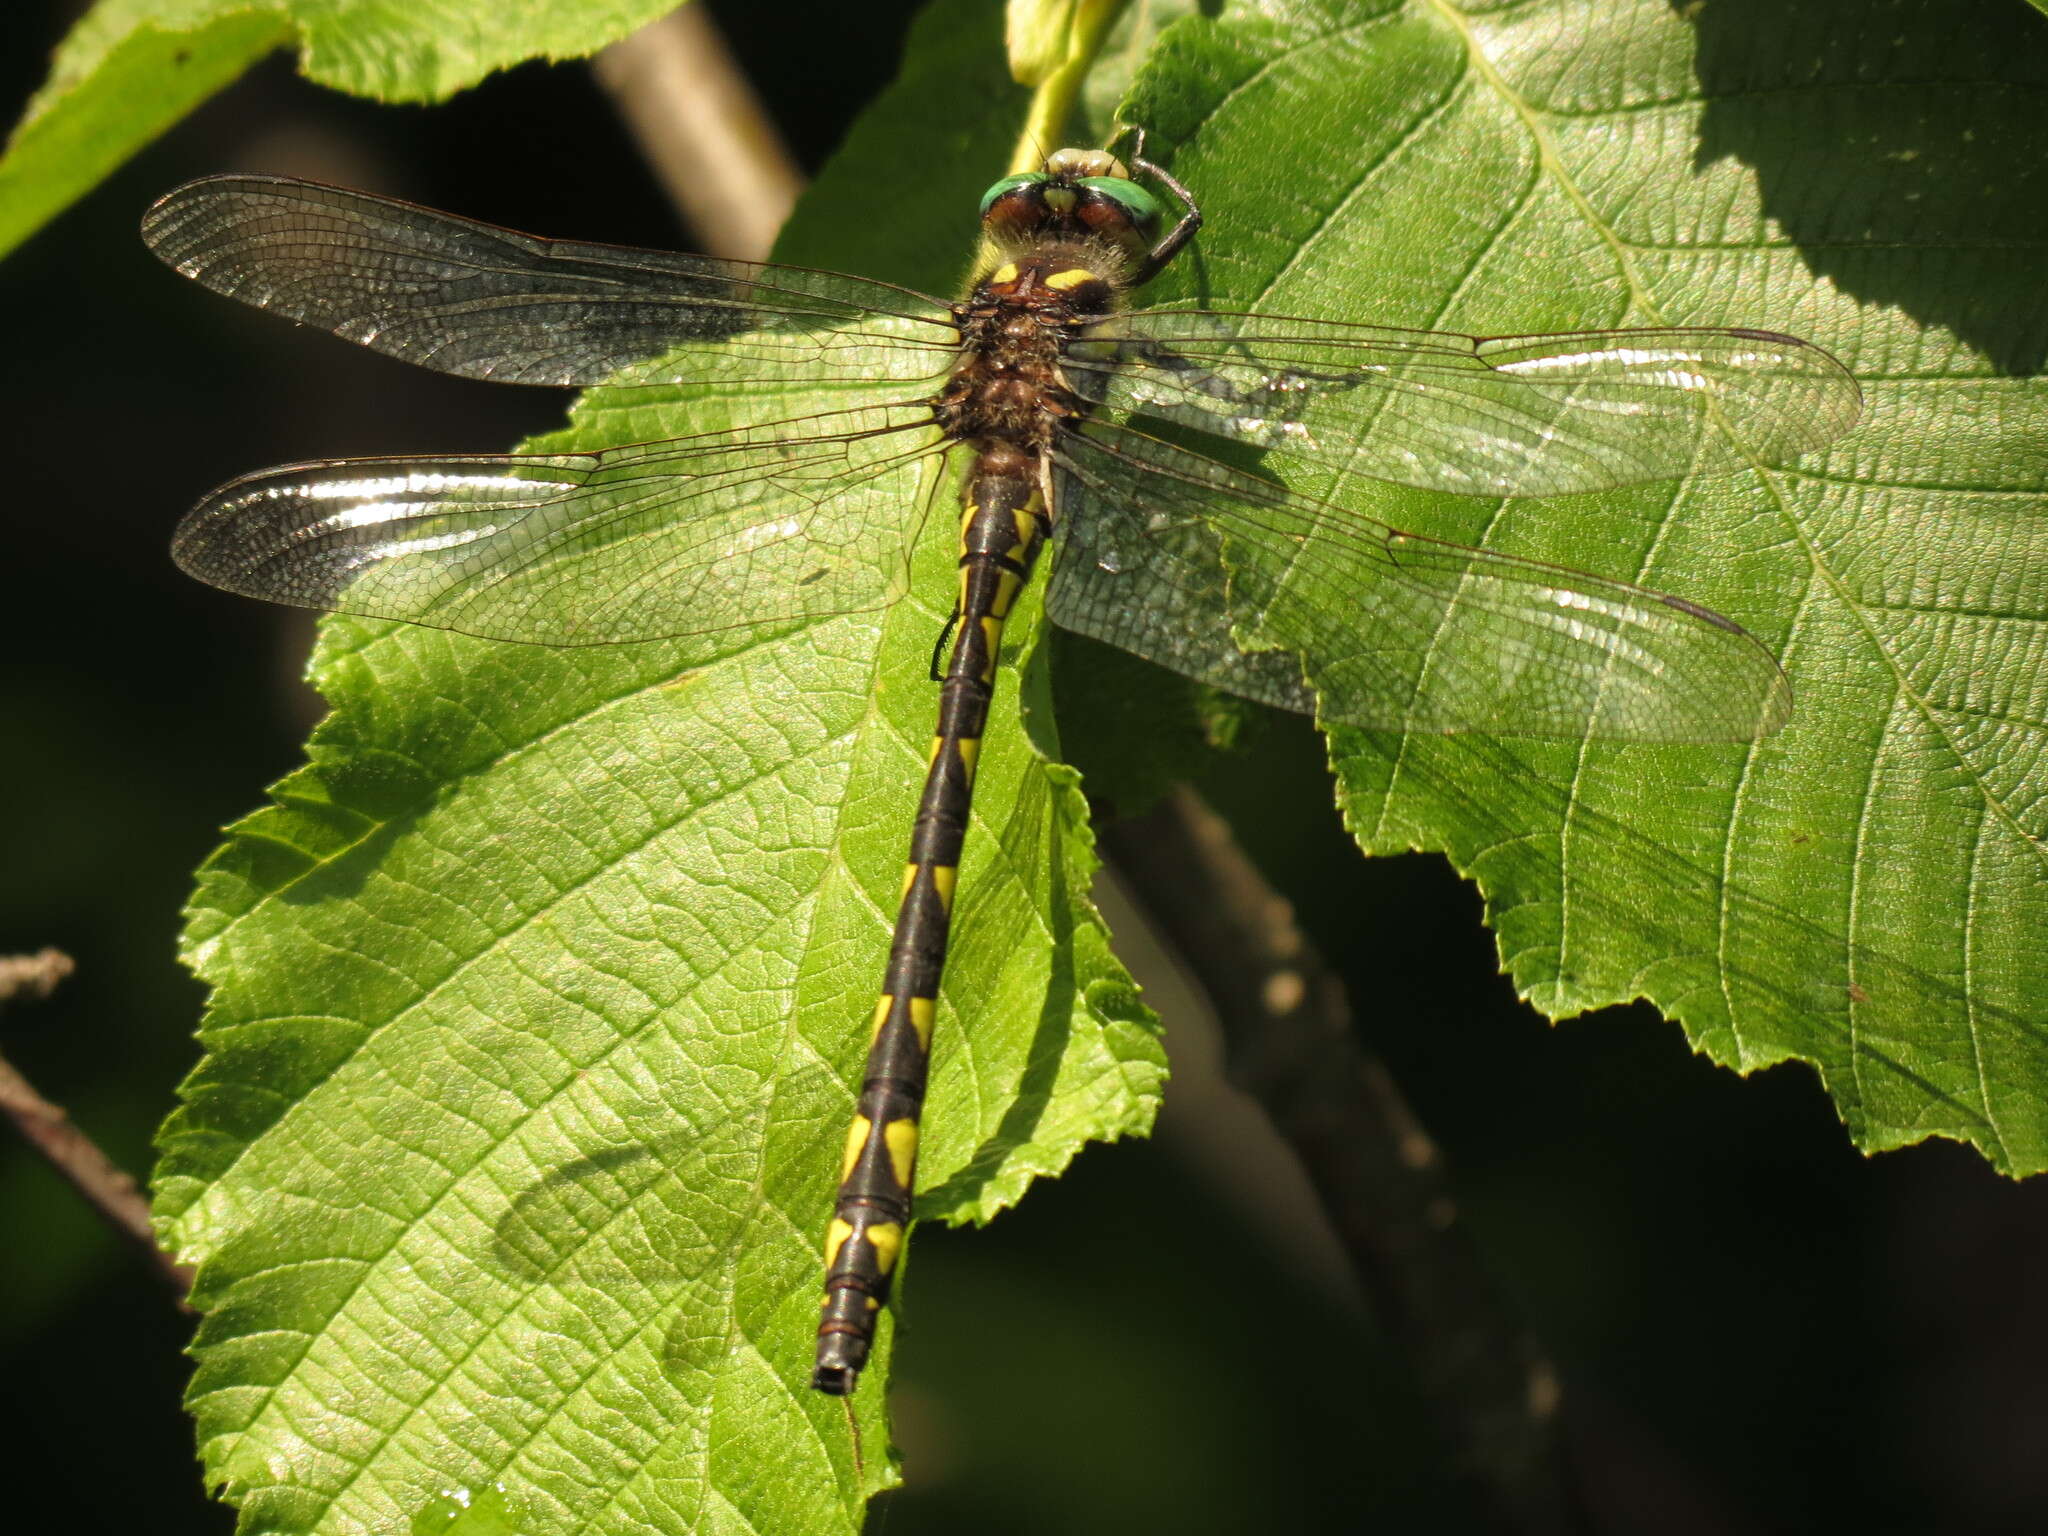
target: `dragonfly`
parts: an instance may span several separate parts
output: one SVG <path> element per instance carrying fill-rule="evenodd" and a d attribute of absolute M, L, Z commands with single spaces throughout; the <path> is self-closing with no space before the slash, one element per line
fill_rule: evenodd
<path fill-rule="evenodd" d="M 902 597 L 941 461 L 962 461 L 958 588 L 932 664 L 938 716 L 831 1219 L 812 1386 L 831 1395 L 856 1389 L 911 1221 L 920 1120 L 963 841 L 1005 622 L 1046 544 L 1055 548 L 1044 606 L 1053 621 L 1240 696 L 1365 729 L 1668 742 L 1753 741 L 1789 718 L 1791 689 L 1770 651 L 1734 621 L 1682 596 L 1402 530 L 1289 482 L 1369 479 L 1478 497 L 1553 496 L 1781 464 L 1850 430 L 1861 408 L 1854 380 L 1826 350 L 1768 329 L 1681 327 L 1493 337 L 1130 302 L 1203 225 L 1191 192 L 1136 137 L 1127 164 L 1109 149 L 1064 149 L 982 197 L 980 274 L 957 302 L 847 274 L 529 236 L 364 192 L 263 175 L 212 176 L 172 190 L 146 213 L 143 237 L 168 265 L 217 292 L 441 373 L 530 385 L 669 384 L 834 391 L 829 411 L 593 452 L 328 460 L 256 472 L 214 490 L 177 527 L 173 555 L 196 578 L 257 598 L 547 646 L 630 643 L 877 610 Z"/>

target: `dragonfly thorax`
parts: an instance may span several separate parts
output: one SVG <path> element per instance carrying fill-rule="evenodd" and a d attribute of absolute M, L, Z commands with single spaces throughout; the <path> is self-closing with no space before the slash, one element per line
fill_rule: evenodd
<path fill-rule="evenodd" d="M 953 438 L 981 444 L 1002 443 L 1034 450 L 1044 448 L 1060 420 L 1083 413 L 1087 407 L 1070 386 L 1060 365 L 1069 341 L 1116 310 L 1120 288 L 1103 274 L 1094 242 L 1052 242 L 997 267 L 954 312 L 961 336 L 961 358 L 932 408 L 941 427 Z"/>

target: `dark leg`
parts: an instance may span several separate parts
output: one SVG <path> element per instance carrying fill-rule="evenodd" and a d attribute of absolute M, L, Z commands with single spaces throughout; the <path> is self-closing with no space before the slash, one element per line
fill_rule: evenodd
<path fill-rule="evenodd" d="M 1145 173 L 1166 187 L 1181 200 L 1185 209 L 1184 215 L 1149 254 L 1134 277 L 1133 283 L 1140 286 L 1152 278 L 1185 247 L 1202 225 L 1203 217 L 1188 189 L 1163 168 L 1142 158 L 1142 134 L 1140 130 L 1131 163 L 1133 170 Z"/>
<path fill-rule="evenodd" d="M 929 666 L 930 680 L 936 683 L 944 683 L 943 657 L 947 646 L 961 618 L 961 612 L 957 602 L 934 646 Z"/>

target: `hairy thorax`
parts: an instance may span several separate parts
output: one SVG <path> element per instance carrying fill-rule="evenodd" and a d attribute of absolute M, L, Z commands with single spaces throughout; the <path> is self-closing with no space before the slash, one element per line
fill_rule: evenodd
<path fill-rule="evenodd" d="M 962 357 L 933 406 L 935 418 L 949 436 L 986 448 L 1002 445 L 1029 452 L 1044 450 L 1061 421 L 1084 414 L 1089 407 L 1060 366 L 1067 343 L 1118 308 L 1120 261 L 1094 244 L 1045 245 L 996 267 L 954 311 L 962 339 Z"/>

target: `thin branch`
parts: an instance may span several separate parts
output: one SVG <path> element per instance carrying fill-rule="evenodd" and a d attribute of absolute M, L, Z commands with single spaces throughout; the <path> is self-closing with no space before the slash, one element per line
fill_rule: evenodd
<path fill-rule="evenodd" d="M 765 259 L 802 186 L 802 175 L 703 5 L 691 3 L 600 52 L 592 66 L 671 200 L 708 254 L 755 261 Z"/>
<path fill-rule="evenodd" d="M 85 1135 L 62 1109 L 41 1096 L 12 1065 L 0 1057 L 0 1114 L 13 1123 L 29 1146 L 44 1157 L 131 1247 L 139 1251 L 172 1287 L 182 1308 L 192 1282 L 192 1270 L 162 1251 L 155 1241 L 147 1199 L 132 1176 L 120 1168 Z M 50 948 L 36 955 L 0 957 L 0 1001 L 47 998 L 74 967 L 70 957 Z"/>
<path fill-rule="evenodd" d="M 1516 1531 L 1558 1533 L 1581 1529 L 1559 1445 L 1557 1377 L 1536 1341 L 1495 1292 L 1459 1216 L 1439 1152 L 1402 1097 L 1384 1065 L 1356 1041 L 1345 987 L 1296 925 L 1291 906 L 1268 885 L 1215 814 L 1185 789 L 1149 816 L 1105 829 L 1103 846 L 1212 999 L 1224 1033 L 1233 1079 L 1260 1102 L 1301 1162 L 1390 1339 L 1404 1350 L 1456 1463 L 1499 1523 Z"/>
<path fill-rule="evenodd" d="M 19 998 L 38 1001 L 48 998 L 62 981 L 75 971 L 75 963 L 68 955 L 54 948 L 46 948 L 33 955 L 0 956 L 0 1004 Z"/>

